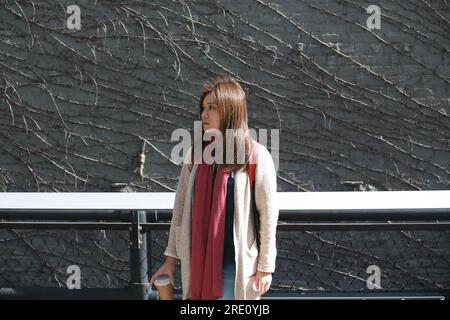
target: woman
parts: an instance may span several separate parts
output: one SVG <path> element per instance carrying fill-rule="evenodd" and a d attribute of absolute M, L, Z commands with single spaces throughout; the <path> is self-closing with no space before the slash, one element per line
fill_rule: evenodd
<path fill-rule="evenodd" d="M 237 81 L 231 78 L 222 77 L 207 82 L 204 86 L 200 101 L 200 116 L 204 132 L 219 131 L 223 137 L 223 159 L 227 159 L 227 150 L 234 160 L 208 164 L 204 162 L 183 165 L 176 194 L 165 261 L 151 279 L 151 284 L 159 275 L 168 274 L 173 286 L 176 259 L 181 260 L 181 271 L 183 299 L 259 299 L 270 287 L 275 266 L 276 254 L 276 229 L 278 217 L 278 207 L 276 199 L 276 171 L 270 154 L 266 148 L 251 139 L 248 127 L 246 94 Z M 259 230 L 256 230 L 251 207 L 251 183 L 254 183 L 255 201 L 259 214 Z M 252 161 L 256 162 L 254 181 L 250 181 L 249 176 Z M 234 146 L 231 150 L 224 147 L 228 139 Z M 238 160 L 238 149 L 243 150 L 243 161 Z M 259 240 L 257 244 L 256 232 L 259 232 Z M 192 151 L 189 156 L 194 159 Z"/>

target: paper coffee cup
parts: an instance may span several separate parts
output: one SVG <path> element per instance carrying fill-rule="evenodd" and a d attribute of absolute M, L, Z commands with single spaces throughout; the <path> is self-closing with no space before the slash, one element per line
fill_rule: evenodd
<path fill-rule="evenodd" d="M 170 278 L 166 275 L 162 275 L 155 279 L 154 284 L 158 291 L 159 300 L 174 300 L 173 295 L 173 287 L 170 281 Z"/>

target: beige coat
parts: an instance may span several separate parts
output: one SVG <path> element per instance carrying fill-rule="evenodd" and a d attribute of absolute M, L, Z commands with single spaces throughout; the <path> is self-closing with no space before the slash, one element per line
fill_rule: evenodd
<path fill-rule="evenodd" d="M 247 299 L 260 299 L 257 293 L 253 288 L 256 270 L 267 272 L 274 272 L 276 256 L 276 230 L 278 217 L 277 188 L 276 173 L 271 155 L 265 147 L 259 144 L 255 180 L 255 201 L 260 214 L 260 236 L 261 242 L 259 254 L 257 247 L 252 218 L 250 212 L 250 186 L 247 172 L 236 172 L 234 192 L 235 202 L 234 237 L 236 271 L 235 286 L 235 296 L 236 300 Z M 181 263 L 181 272 L 183 299 L 191 299 L 190 280 L 191 227 L 192 216 L 193 190 L 196 171 L 198 166 L 194 164 L 191 171 L 188 164 L 183 164 L 176 193 L 168 244 L 164 254 L 179 259 Z"/>

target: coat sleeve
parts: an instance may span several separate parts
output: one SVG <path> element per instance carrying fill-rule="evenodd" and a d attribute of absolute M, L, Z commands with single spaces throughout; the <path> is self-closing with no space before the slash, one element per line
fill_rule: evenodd
<path fill-rule="evenodd" d="M 172 216 L 168 244 L 164 253 L 164 255 L 173 257 L 179 259 L 176 248 L 176 230 L 180 228 L 181 225 L 187 187 L 191 170 L 190 169 L 189 164 L 183 164 L 176 192 L 173 211 L 172 212 Z"/>
<path fill-rule="evenodd" d="M 255 202 L 260 215 L 260 244 L 257 270 L 264 272 L 274 272 L 277 252 L 276 245 L 276 233 L 279 211 L 277 196 L 277 176 L 272 157 L 268 150 L 263 146 L 259 144 L 258 151 L 258 161 L 256 166 L 255 187 Z"/>

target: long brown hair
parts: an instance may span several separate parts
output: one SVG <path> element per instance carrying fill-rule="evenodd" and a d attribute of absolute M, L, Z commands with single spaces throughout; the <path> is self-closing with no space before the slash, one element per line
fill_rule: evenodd
<path fill-rule="evenodd" d="M 226 129 L 233 129 L 232 133 L 233 137 L 227 138 L 233 141 L 234 147 L 233 164 L 223 164 L 225 170 L 230 171 L 245 170 L 248 174 L 250 167 L 250 157 L 253 147 L 252 140 L 248 126 L 247 104 L 248 105 L 246 93 L 236 79 L 229 77 L 218 77 L 209 80 L 204 83 L 199 103 L 199 117 L 201 120 L 203 101 L 209 93 L 213 93 L 213 98 L 218 107 L 220 118 L 220 128 L 223 138 L 223 156 L 226 160 L 227 147 L 226 149 L 227 134 Z M 244 163 L 238 163 L 237 154 L 238 147 L 243 148 L 244 152 L 243 157 Z M 193 151 L 192 149 L 192 164 L 193 162 Z M 202 128 L 202 138 L 204 133 Z"/>

